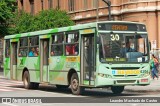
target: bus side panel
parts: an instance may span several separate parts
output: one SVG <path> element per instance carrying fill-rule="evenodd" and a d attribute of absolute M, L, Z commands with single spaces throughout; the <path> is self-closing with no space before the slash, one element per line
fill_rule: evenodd
<path fill-rule="evenodd" d="M 67 76 L 68 72 L 61 72 L 55 71 L 57 72 L 50 71 L 50 79 L 51 77 L 50 83 L 53 84 L 63 85 L 67 85 Z"/>
<path fill-rule="evenodd" d="M 64 70 L 66 57 L 64 56 L 52 56 L 54 57 L 50 57 L 49 66 L 49 71 L 50 69 L 49 74 L 49 82 L 53 84 L 62 84 L 66 85 L 67 83 L 67 76 L 68 70 Z"/>
<path fill-rule="evenodd" d="M 78 76 L 80 82 L 80 56 L 67 56 L 65 61 L 65 65 L 64 70 L 67 70 L 69 72 L 72 68 L 72 70 L 76 71 L 76 72 Z M 67 73 L 67 75 L 68 75 L 68 74 Z"/>
<path fill-rule="evenodd" d="M 28 59 L 27 63 L 27 67 L 29 71 L 30 77 L 30 81 L 33 82 L 40 82 L 40 57 L 39 56 L 37 57 L 28 57 L 27 61 Z"/>
<path fill-rule="evenodd" d="M 79 57 L 75 57 L 74 55 L 74 57 L 58 56 L 56 57 L 51 57 L 50 60 L 50 66 L 49 64 L 50 71 L 49 73 L 50 83 L 54 84 L 58 84 L 67 85 L 68 83 L 68 74 L 69 70 L 74 69 L 75 71 L 79 71 L 80 69 Z"/>
<path fill-rule="evenodd" d="M 27 57 L 18 57 L 17 60 L 18 58 L 17 67 L 17 72 L 16 77 L 17 75 L 17 80 L 23 81 L 22 80 L 22 78 L 23 74 L 22 76 L 23 71 L 26 66 L 27 62 Z"/>
<path fill-rule="evenodd" d="M 4 58 L 4 76 L 9 79 L 11 79 L 10 74 L 10 58 Z"/>

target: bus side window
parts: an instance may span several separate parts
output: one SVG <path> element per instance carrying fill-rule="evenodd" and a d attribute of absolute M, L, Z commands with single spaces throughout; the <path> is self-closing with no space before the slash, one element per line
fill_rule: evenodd
<path fill-rule="evenodd" d="M 30 37 L 29 40 L 30 40 L 29 47 L 29 51 L 28 56 L 30 57 L 34 56 L 38 56 L 39 54 L 39 37 L 37 36 L 33 37 Z"/>
<path fill-rule="evenodd" d="M 10 55 L 10 40 L 6 40 L 5 49 L 5 57 L 9 57 Z"/>
<path fill-rule="evenodd" d="M 66 45 L 66 55 L 74 55 L 75 51 L 74 50 L 74 45 Z"/>
<path fill-rule="evenodd" d="M 21 38 L 19 44 L 19 49 L 18 56 L 21 57 L 26 57 L 27 56 L 28 46 L 28 37 L 23 37 L 25 38 Z"/>
<path fill-rule="evenodd" d="M 77 32 L 70 32 L 70 33 L 66 35 L 66 42 L 67 44 L 65 46 L 66 55 L 78 55 L 79 51 L 79 33 Z"/>
<path fill-rule="evenodd" d="M 64 39 L 62 38 L 64 38 L 64 34 L 62 33 L 57 33 L 59 34 L 52 35 L 52 42 L 51 47 L 51 51 L 50 55 L 53 56 L 59 56 L 63 55 L 63 43 Z"/>
<path fill-rule="evenodd" d="M 75 43 L 74 47 L 75 55 L 78 55 L 79 53 L 79 35 L 78 34 L 80 33 L 76 33 L 74 39 Z"/>

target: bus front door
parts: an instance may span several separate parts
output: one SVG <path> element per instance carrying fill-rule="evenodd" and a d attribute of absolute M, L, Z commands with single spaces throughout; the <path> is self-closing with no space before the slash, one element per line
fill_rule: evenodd
<path fill-rule="evenodd" d="M 11 60 L 10 62 L 11 70 L 11 74 L 10 72 L 11 76 L 11 79 L 17 79 L 17 48 L 18 42 L 11 42 L 11 58 L 10 56 Z"/>
<path fill-rule="evenodd" d="M 81 84 L 86 85 L 92 85 L 90 86 L 94 85 L 94 78 L 95 66 L 94 68 L 95 64 L 95 56 L 94 52 L 95 54 L 94 50 L 95 52 L 94 45 L 94 33 L 92 34 L 86 34 L 82 35 L 81 46 Z"/>
<path fill-rule="evenodd" d="M 48 69 L 49 65 L 48 61 L 49 55 L 49 39 L 41 39 L 40 42 L 40 72 L 41 82 L 48 82 L 49 80 L 49 74 L 48 70 L 50 69 Z"/>

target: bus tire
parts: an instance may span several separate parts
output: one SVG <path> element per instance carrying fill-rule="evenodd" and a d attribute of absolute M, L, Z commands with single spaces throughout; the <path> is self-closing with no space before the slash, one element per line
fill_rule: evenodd
<path fill-rule="evenodd" d="M 71 86 L 71 90 L 74 95 L 78 95 L 82 94 L 82 93 L 84 89 L 83 87 L 79 86 L 79 82 L 78 75 L 75 73 L 73 73 L 71 77 L 71 81 L 70 82 Z"/>
<path fill-rule="evenodd" d="M 114 94 L 121 94 L 123 92 L 124 88 L 124 86 L 111 86 L 111 89 Z"/>
<path fill-rule="evenodd" d="M 33 84 L 32 88 L 34 89 L 38 89 L 39 87 L 39 83 L 35 83 L 31 82 Z"/>
<path fill-rule="evenodd" d="M 29 89 L 33 88 L 34 84 L 30 82 L 30 78 L 29 73 L 28 71 L 25 71 L 23 75 L 23 81 L 24 87 L 25 89 Z"/>
<path fill-rule="evenodd" d="M 55 86 L 59 89 L 65 89 L 69 87 L 68 85 L 57 85 Z"/>

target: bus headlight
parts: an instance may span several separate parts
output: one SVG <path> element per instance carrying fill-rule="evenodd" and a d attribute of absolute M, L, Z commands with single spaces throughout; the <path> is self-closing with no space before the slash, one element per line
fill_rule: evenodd
<path fill-rule="evenodd" d="M 106 74 L 98 73 L 98 77 L 99 76 L 107 78 L 111 78 L 113 76 Z"/>
<path fill-rule="evenodd" d="M 142 74 L 138 77 L 145 77 L 149 76 L 149 73 L 145 73 L 143 74 Z"/>
<path fill-rule="evenodd" d="M 104 77 L 104 74 L 100 73 L 98 73 L 99 76 Z"/>

